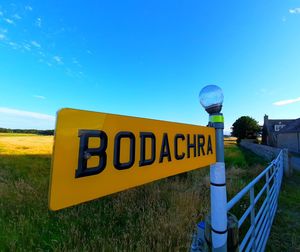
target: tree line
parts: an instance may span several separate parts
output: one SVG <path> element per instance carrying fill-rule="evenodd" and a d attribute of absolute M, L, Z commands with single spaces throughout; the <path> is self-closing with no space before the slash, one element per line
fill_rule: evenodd
<path fill-rule="evenodd" d="M 262 128 L 261 127 L 256 120 L 251 117 L 247 116 L 242 116 L 236 120 L 232 126 L 232 130 L 231 135 L 237 137 L 239 143 L 241 139 L 246 138 L 252 138 L 252 139 L 257 137 L 257 134 L 261 133 Z M 48 130 L 26 129 L 18 129 L 0 128 L 0 133 L 23 133 L 28 134 L 49 135 L 54 135 L 54 130 Z"/>
<path fill-rule="evenodd" d="M 232 130 L 231 135 L 237 137 L 237 141 L 238 143 L 242 140 L 240 139 L 256 139 L 258 135 L 262 133 L 262 128 L 258 123 L 256 120 L 251 117 L 247 116 L 242 116 L 235 121 L 232 126 Z"/>
<path fill-rule="evenodd" d="M 4 128 L 0 128 L 0 133 L 18 133 L 29 134 L 46 135 L 54 135 L 54 130 L 45 130 L 29 129 L 14 129 Z"/>

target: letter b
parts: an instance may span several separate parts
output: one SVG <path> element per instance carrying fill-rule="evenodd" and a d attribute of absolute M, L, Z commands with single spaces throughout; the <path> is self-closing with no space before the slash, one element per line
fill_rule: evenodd
<path fill-rule="evenodd" d="M 78 160 L 78 167 L 75 174 L 75 178 L 77 178 L 94 175 L 101 173 L 105 168 L 106 167 L 107 157 L 106 151 L 107 145 L 107 136 L 105 132 L 100 130 L 79 130 L 78 136 L 80 137 L 79 157 Z M 92 156 L 98 156 L 99 158 L 99 162 L 98 166 L 89 168 L 87 166 L 88 158 Z M 99 138 L 100 140 L 100 147 L 96 148 L 88 148 L 89 137 L 90 138 Z"/>

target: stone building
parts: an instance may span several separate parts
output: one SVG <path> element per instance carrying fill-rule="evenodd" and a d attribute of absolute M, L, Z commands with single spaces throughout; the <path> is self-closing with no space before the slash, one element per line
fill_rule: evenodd
<path fill-rule="evenodd" d="M 286 148 L 293 152 L 300 152 L 300 118 L 292 120 L 279 119 L 273 120 L 275 119 L 269 119 L 267 115 L 264 115 L 264 121 L 262 139 L 262 144 L 280 148 Z"/>

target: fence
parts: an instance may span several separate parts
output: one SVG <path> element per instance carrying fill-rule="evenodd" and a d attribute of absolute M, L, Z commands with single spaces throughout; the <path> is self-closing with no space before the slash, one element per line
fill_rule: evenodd
<path fill-rule="evenodd" d="M 243 197 L 249 193 L 250 204 L 238 221 L 239 229 L 250 215 L 250 226 L 241 241 L 239 247 L 240 251 L 264 251 L 270 232 L 273 220 L 275 216 L 283 174 L 283 151 L 281 151 L 277 157 L 271 163 L 266 169 L 244 188 L 233 198 L 227 203 L 227 211 L 230 211 Z M 265 178 L 265 182 L 260 191 L 255 196 L 255 186 Z M 262 203 L 260 199 L 265 192 L 266 194 L 265 198 Z M 258 210 L 258 201 L 261 205 Z"/>
<path fill-rule="evenodd" d="M 284 169 L 284 152 L 280 151 L 278 155 L 263 172 L 262 172 L 233 198 L 227 203 L 227 213 L 236 206 L 240 208 L 240 205 L 236 205 L 243 199 L 246 198 L 249 202 L 245 211 L 239 214 L 241 215 L 238 221 L 238 229 L 243 230 L 242 237 L 240 237 L 239 251 L 264 251 L 270 232 L 277 208 L 278 200 Z M 191 251 L 202 251 L 204 243 L 204 223 L 202 222 L 198 224 L 198 231 L 196 236 L 193 241 L 191 248 Z M 247 219 L 249 223 L 249 228 L 246 230 L 240 229 Z"/>

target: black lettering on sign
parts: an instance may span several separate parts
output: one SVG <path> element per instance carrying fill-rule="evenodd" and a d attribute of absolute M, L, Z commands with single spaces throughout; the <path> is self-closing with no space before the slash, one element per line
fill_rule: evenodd
<path fill-rule="evenodd" d="M 78 161 L 78 167 L 75 173 L 75 178 L 77 178 L 94 175 L 101 173 L 104 170 L 106 166 L 107 158 L 106 150 L 107 146 L 107 136 L 105 132 L 100 130 L 79 130 L 78 135 L 80 138 L 79 156 Z M 99 158 L 99 162 L 98 166 L 89 168 L 87 166 L 88 159 L 92 156 L 98 156 Z M 99 138 L 100 140 L 100 147 L 96 148 L 88 148 L 89 137 L 90 138 Z"/>
<path fill-rule="evenodd" d="M 198 156 L 200 156 L 200 151 L 201 149 L 202 155 L 205 155 L 204 147 L 205 143 L 205 140 L 204 135 L 198 134 L 198 138 L 197 136 L 198 142 Z"/>
<path fill-rule="evenodd" d="M 188 133 L 187 138 L 187 158 L 190 158 L 190 149 L 193 148 L 194 150 L 194 157 L 196 157 L 196 136 L 194 133 L 193 138 L 193 143 L 190 143 L 190 136 Z"/>
<path fill-rule="evenodd" d="M 176 134 L 174 138 L 174 151 L 175 159 L 180 160 L 184 158 L 185 154 L 183 151 L 179 156 L 178 151 L 178 139 L 181 139 L 182 141 L 185 140 L 185 136 L 182 134 Z"/>
<path fill-rule="evenodd" d="M 119 132 L 115 137 L 114 144 L 114 167 L 119 170 L 127 169 L 133 166 L 135 159 L 135 137 L 133 133 L 132 132 L 128 132 L 122 131 L 123 132 Z M 123 138 L 127 138 L 130 140 L 129 157 L 129 161 L 125 163 L 121 163 L 120 159 L 121 143 L 121 139 Z"/>
<path fill-rule="evenodd" d="M 139 166 L 143 166 L 150 165 L 153 163 L 154 163 L 156 155 L 156 140 L 155 135 L 151 132 L 140 132 L 140 142 L 141 140 L 140 147 L 140 157 Z M 148 159 L 146 159 L 146 138 L 151 139 L 151 157 Z"/>
<path fill-rule="evenodd" d="M 207 154 L 209 154 L 209 153 L 213 154 L 213 152 L 211 140 L 211 136 L 209 134 L 208 139 L 207 150 Z"/>
<path fill-rule="evenodd" d="M 171 161 L 170 147 L 169 145 L 168 136 L 166 132 L 165 134 L 164 132 L 163 137 L 160 153 L 160 156 L 159 163 L 162 163 L 165 156 L 166 157 L 167 157 L 169 162 L 170 161 Z"/>

